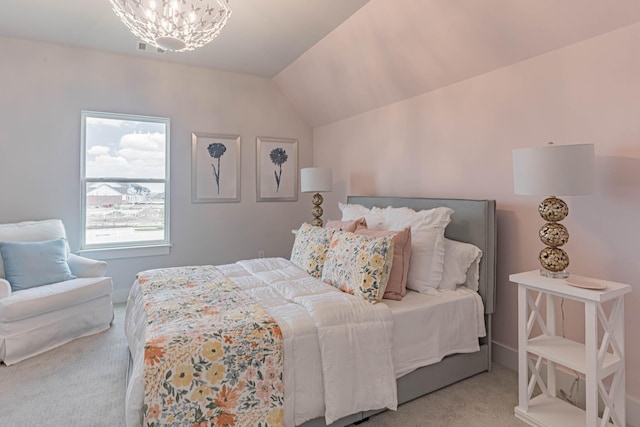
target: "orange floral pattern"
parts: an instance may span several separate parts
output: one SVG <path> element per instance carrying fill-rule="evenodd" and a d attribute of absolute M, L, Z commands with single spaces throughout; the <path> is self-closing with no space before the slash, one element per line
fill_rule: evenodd
<path fill-rule="evenodd" d="M 144 349 L 144 390 L 143 424 L 148 427 L 172 425 L 231 427 L 251 426 L 276 427 L 284 424 L 283 345 L 281 331 L 276 321 L 244 291 L 229 280 L 213 266 L 201 266 L 150 270 L 137 274 L 143 296 L 145 312 L 148 324 Z"/>

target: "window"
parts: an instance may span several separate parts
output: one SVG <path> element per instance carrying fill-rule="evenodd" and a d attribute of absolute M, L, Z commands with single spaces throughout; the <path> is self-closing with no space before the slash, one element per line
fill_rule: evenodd
<path fill-rule="evenodd" d="M 81 166 L 82 210 L 82 237 L 81 250 L 90 250 L 165 247 L 168 254 L 169 236 L 169 134 L 170 122 L 168 118 L 164 118 L 82 111 L 82 162 Z M 132 253 L 132 255 L 148 255 L 144 253 Z"/>

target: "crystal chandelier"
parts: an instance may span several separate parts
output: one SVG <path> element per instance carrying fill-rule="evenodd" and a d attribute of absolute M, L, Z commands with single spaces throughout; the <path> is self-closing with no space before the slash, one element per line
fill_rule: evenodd
<path fill-rule="evenodd" d="M 110 0 L 114 11 L 131 32 L 149 44 L 164 50 L 177 52 L 194 50 L 212 41 L 224 27 L 231 13 L 229 6 L 229 0 Z"/>

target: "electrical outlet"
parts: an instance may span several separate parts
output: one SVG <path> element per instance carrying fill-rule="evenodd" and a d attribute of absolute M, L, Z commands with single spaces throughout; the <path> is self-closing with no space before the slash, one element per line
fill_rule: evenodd
<path fill-rule="evenodd" d="M 265 252 L 264 250 L 260 250 L 259 252 L 258 250 L 258 258 L 264 258 L 265 256 Z"/>

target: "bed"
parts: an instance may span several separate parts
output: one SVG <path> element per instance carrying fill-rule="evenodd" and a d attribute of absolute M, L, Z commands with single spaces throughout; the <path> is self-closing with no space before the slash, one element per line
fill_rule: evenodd
<path fill-rule="evenodd" d="M 278 397 L 274 394 L 270 399 L 296 403 L 281 406 L 285 425 L 326 426 L 328 419 L 332 426 L 344 426 L 363 420 L 372 415 L 491 368 L 491 318 L 495 302 L 495 201 L 480 200 L 366 197 L 350 196 L 347 203 L 371 207 L 407 207 L 417 211 L 445 206 L 455 211 L 445 233 L 448 238 L 473 244 L 482 250 L 478 292 L 456 292 L 435 298 L 409 292 L 402 301 L 387 301 L 373 305 L 376 309 L 365 308 L 349 296 L 329 286 L 320 288 L 306 274 L 301 275 L 284 260 L 274 259 L 245 261 L 215 268 L 206 272 L 214 277 L 220 272 L 236 284 L 245 287 L 252 296 L 262 298 L 261 302 L 280 327 L 283 338 L 283 353 L 272 358 L 282 361 L 281 380 L 276 388 L 285 388 Z M 127 307 L 125 328 L 132 356 L 127 391 L 127 426 L 141 425 L 141 410 L 150 411 L 144 397 L 142 350 L 147 320 L 142 311 L 141 292 L 135 283 Z M 420 340 L 394 332 L 393 325 L 426 319 L 420 308 L 431 301 L 444 314 L 461 304 L 468 304 L 462 311 L 472 315 L 462 322 L 477 323 L 478 332 L 473 338 L 458 342 L 442 341 L 432 346 L 429 335 Z M 388 368 L 374 369 L 362 378 L 355 378 L 340 385 L 340 379 L 348 378 L 353 367 L 340 366 L 343 359 L 372 357 L 367 349 L 380 348 Z M 345 339 L 332 336 L 333 330 L 344 327 L 333 319 L 341 316 L 324 307 L 350 303 L 348 312 L 353 312 L 346 323 L 350 330 L 344 336 L 368 337 L 362 344 L 341 346 L 339 360 L 333 353 L 333 340 Z M 365 396 L 374 388 L 383 389 L 367 403 L 369 410 L 353 410 L 358 407 L 331 396 L 334 391 L 358 381 L 364 381 L 352 390 Z M 317 330 L 316 335 L 302 333 L 294 339 L 289 339 L 292 327 L 305 329 Z M 315 326 L 307 320 L 308 312 L 318 312 L 321 319 Z M 378 380 L 377 374 L 390 386 L 374 387 L 365 381 Z M 431 347 L 446 347 L 442 352 L 430 355 L 427 350 Z M 304 309 L 288 303 L 297 300 Z M 378 327 L 375 333 L 369 330 L 371 323 Z M 285 275 L 288 279 L 285 286 L 281 280 Z"/>

